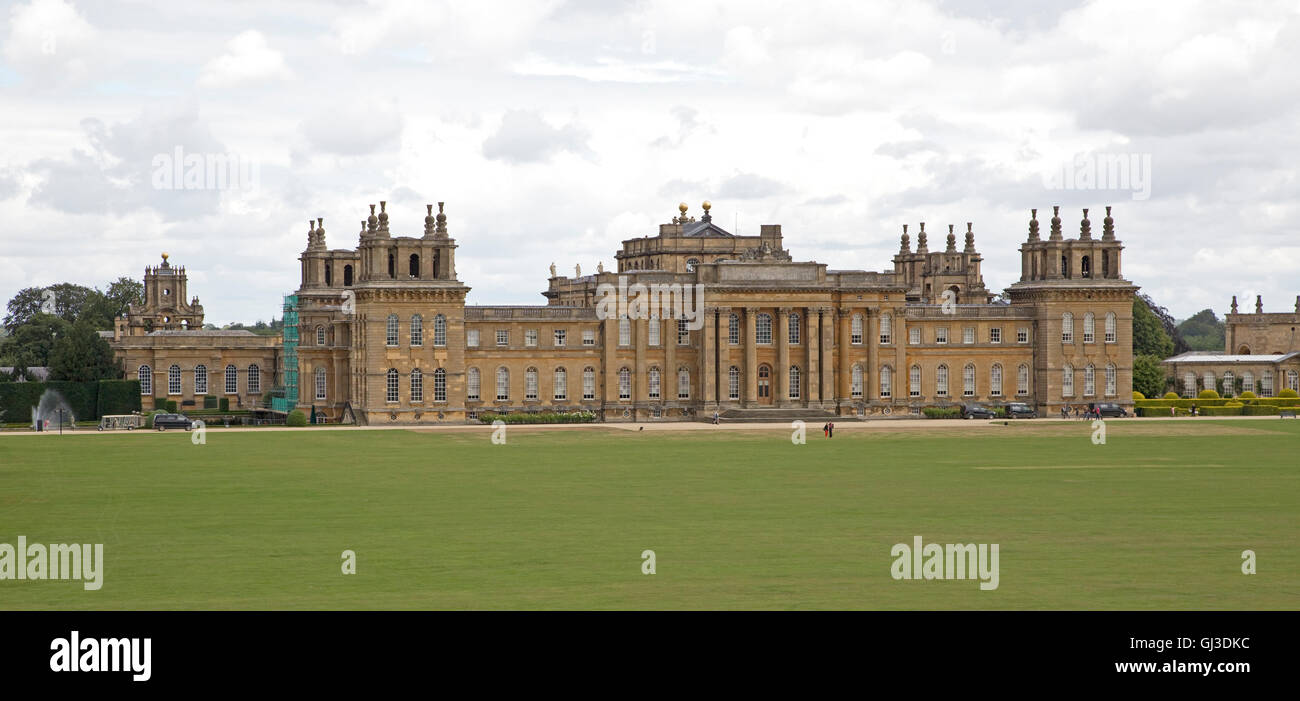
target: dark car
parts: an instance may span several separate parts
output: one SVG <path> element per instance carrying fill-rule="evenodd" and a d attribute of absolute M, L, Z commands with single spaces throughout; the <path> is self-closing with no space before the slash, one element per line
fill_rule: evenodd
<path fill-rule="evenodd" d="M 996 418 L 997 414 L 994 410 L 984 405 L 978 404 L 967 404 L 962 406 L 962 417 L 967 419 L 974 418 L 991 419 Z"/>
<path fill-rule="evenodd" d="M 1036 418 L 1036 410 L 1027 404 L 1023 403 L 1008 403 L 1006 406 L 1007 415 L 1011 418 Z"/>
<path fill-rule="evenodd" d="M 159 431 L 163 431 L 169 429 L 176 429 L 189 430 L 192 426 L 192 421 L 187 417 L 182 414 L 159 414 L 154 417 L 154 427 Z"/>
<path fill-rule="evenodd" d="M 1123 407 L 1115 403 L 1100 403 L 1095 406 L 1102 417 L 1125 417 L 1129 415 Z"/>

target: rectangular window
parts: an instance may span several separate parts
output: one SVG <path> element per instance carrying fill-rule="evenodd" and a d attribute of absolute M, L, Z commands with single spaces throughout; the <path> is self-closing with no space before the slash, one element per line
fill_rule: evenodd
<path fill-rule="evenodd" d="M 677 319 L 677 341 L 679 346 L 684 346 L 689 345 L 690 341 L 688 322 L 686 319 Z"/>
<path fill-rule="evenodd" d="M 496 330 L 496 345 L 499 347 L 505 347 L 509 345 L 509 330 Z"/>
<path fill-rule="evenodd" d="M 472 368 L 468 374 L 467 379 L 467 399 L 472 400 L 479 400 L 481 389 L 481 377 L 477 369 Z"/>
<path fill-rule="evenodd" d="M 247 378 L 248 392 L 252 394 L 260 394 L 260 383 L 261 377 L 260 368 L 255 365 L 248 367 L 248 376 Z"/>
<path fill-rule="evenodd" d="M 554 329 L 553 334 L 554 343 L 555 347 L 564 347 L 566 344 L 566 338 L 567 332 L 563 329 Z"/>
<path fill-rule="evenodd" d="M 851 320 L 851 345 L 861 345 L 863 341 L 863 319 L 861 315 L 854 315 Z"/>
<path fill-rule="evenodd" d="M 989 332 L 989 342 L 992 344 L 1001 344 L 1001 327 L 992 327 Z"/>
<path fill-rule="evenodd" d="M 1024 327 L 1020 327 L 1017 331 L 1017 343 L 1023 344 L 1028 343 L 1029 339 L 1029 332 L 1028 328 Z"/>
<path fill-rule="evenodd" d="M 975 331 L 974 327 L 965 327 L 963 330 L 963 344 L 973 344 L 975 341 Z"/>
<path fill-rule="evenodd" d="M 661 321 L 659 317 L 655 315 L 651 315 L 647 328 L 648 332 L 647 337 L 647 346 L 656 347 L 660 345 L 661 327 L 660 328 Z"/>
<path fill-rule="evenodd" d="M 530 400 L 537 400 L 539 395 L 538 386 L 538 375 L 536 371 L 531 370 L 525 373 L 525 399 Z"/>
<path fill-rule="evenodd" d="M 678 376 L 678 399 L 688 399 L 690 395 L 690 377 L 689 372 L 683 371 L 679 371 Z"/>
<path fill-rule="evenodd" d="M 914 326 L 909 329 L 909 344 L 915 345 L 921 343 L 921 331 L 920 327 Z"/>
<path fill-rule="evenodd" d="M 583 400 L 591 400 L 595 398 L 595 377 L 594 370 L 589 368 L 584 370 L 582 382 L 583 384 Z"/>
<path fill-rule="evenodd" d="M 538 333 L 536 329 L 527 329 L 525 332 L 525 347 L 536 347 L 538 343 Z"/>
<path fill-rule="evenodd" d="M 591 329 L 584 329 L 582 332 L 582 345 L 587 346 L 595 346 L 595 331 Z"/>
<path fill-rule="evenodd" d="M 946 327 L 938 327 L 935 331 L 935 344 L 946 344 L 948 340 L 948 331 Z"/>
<path fill-rule="evenodd" d="M 475 348 L 479 347 L 480 342 L 478 329 L 468 329 L 466 332 L 467 347 Z"/>
<path fill-rule="evenodd" d="M 883 314 L 880 319 L 880 327 L 879 342 L 883 345 L 888 345 L 892 343 L 892 316 L 889 314 Z"/>

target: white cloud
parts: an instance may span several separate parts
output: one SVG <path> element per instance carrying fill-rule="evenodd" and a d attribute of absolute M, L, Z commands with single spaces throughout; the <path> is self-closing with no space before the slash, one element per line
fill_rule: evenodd
<path fill-rule="evenodd" d="M 282 54 L 269 46 L 265 37 L 260 31 L 249 29 L 235 36 L 226 44 L 226 53 L 211 60 L 204 67 L 198 83 L 202 86 L 217 88 L 234 86 L 240 84 L 292 79 L 294 75 L 287 65 Z"/>
<path fill-rule="evenodd" d="M 93 52 L 98 37 L 96 30 L 73 5 L 63 0 L 34 0 L 30 3 L 16 5 L 10 10 L 8 36 L 4 43 L 3 55 L 6 60 L 25 72 L 35 84 L 73 82 L 85 76 L 93 57 Z"/>

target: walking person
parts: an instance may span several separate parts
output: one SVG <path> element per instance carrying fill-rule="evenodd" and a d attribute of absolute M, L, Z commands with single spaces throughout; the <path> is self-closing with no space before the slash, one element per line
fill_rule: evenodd
<path fill-rule="evenodd" d="M 715 410 L 712 415 L 712 422 L 715 426 L 719 424 L 719 412 Z"/>
<path fill-rule="evenodd" d="M 829 438 L 833 438 L 833 434 L 834 426 L 833 421 L 827 423 L 828 428 L 828 432 L 827 434 Z"/>
<path fill-rule="evenodd" d="M 829 437 L 830 425 L 828 421 L 825 425 L 824 423 L 823 429 L 824 437 Z"/>

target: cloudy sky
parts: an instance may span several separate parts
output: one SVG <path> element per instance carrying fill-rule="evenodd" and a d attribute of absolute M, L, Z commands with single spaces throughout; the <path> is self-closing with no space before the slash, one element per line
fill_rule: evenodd
<path fill-rule="evenodd" d="M 903 223 L 927 222 L 932 250 L 950 225 L 973 222 L 990 290 L 1015 282 L 1030 209 L 1061 205 L 1067 235 L 1076 236 L 1083 206 L 1099 221 L 1112 204 L 1128 277 L 1179 317 L 1263 294 L 1266 310 L 1290 311 L 1300 290 L 1300 79 L 1300 2 L 916 2 L 523 1 L 224 2 L 31 0 L 4 4 L 0 26 L 0 298 L 23 287 L 69 281 L 101 286 L 121 275 L 138 276 L 165 251 L 186 268 L 212 323 L 278 317 L 279 296 L 296 288 L 309 218 L 324 217 L 330 247 L 353 247 L 368 204 L 388 200 L 394 234 L 420 235 L 425 202 L 445 201 L 471 303 L 540 303 L 548 267 L 611 265 L 620 240 L 654 233 L 685 202 L 713 201 L 715 222 L 752 236 L 762 223 L 781 223 L 794 258 L 874 271 L 890 267 Z M 211 167 L 195 179 L 172 178 L 177 153 Z"/>

